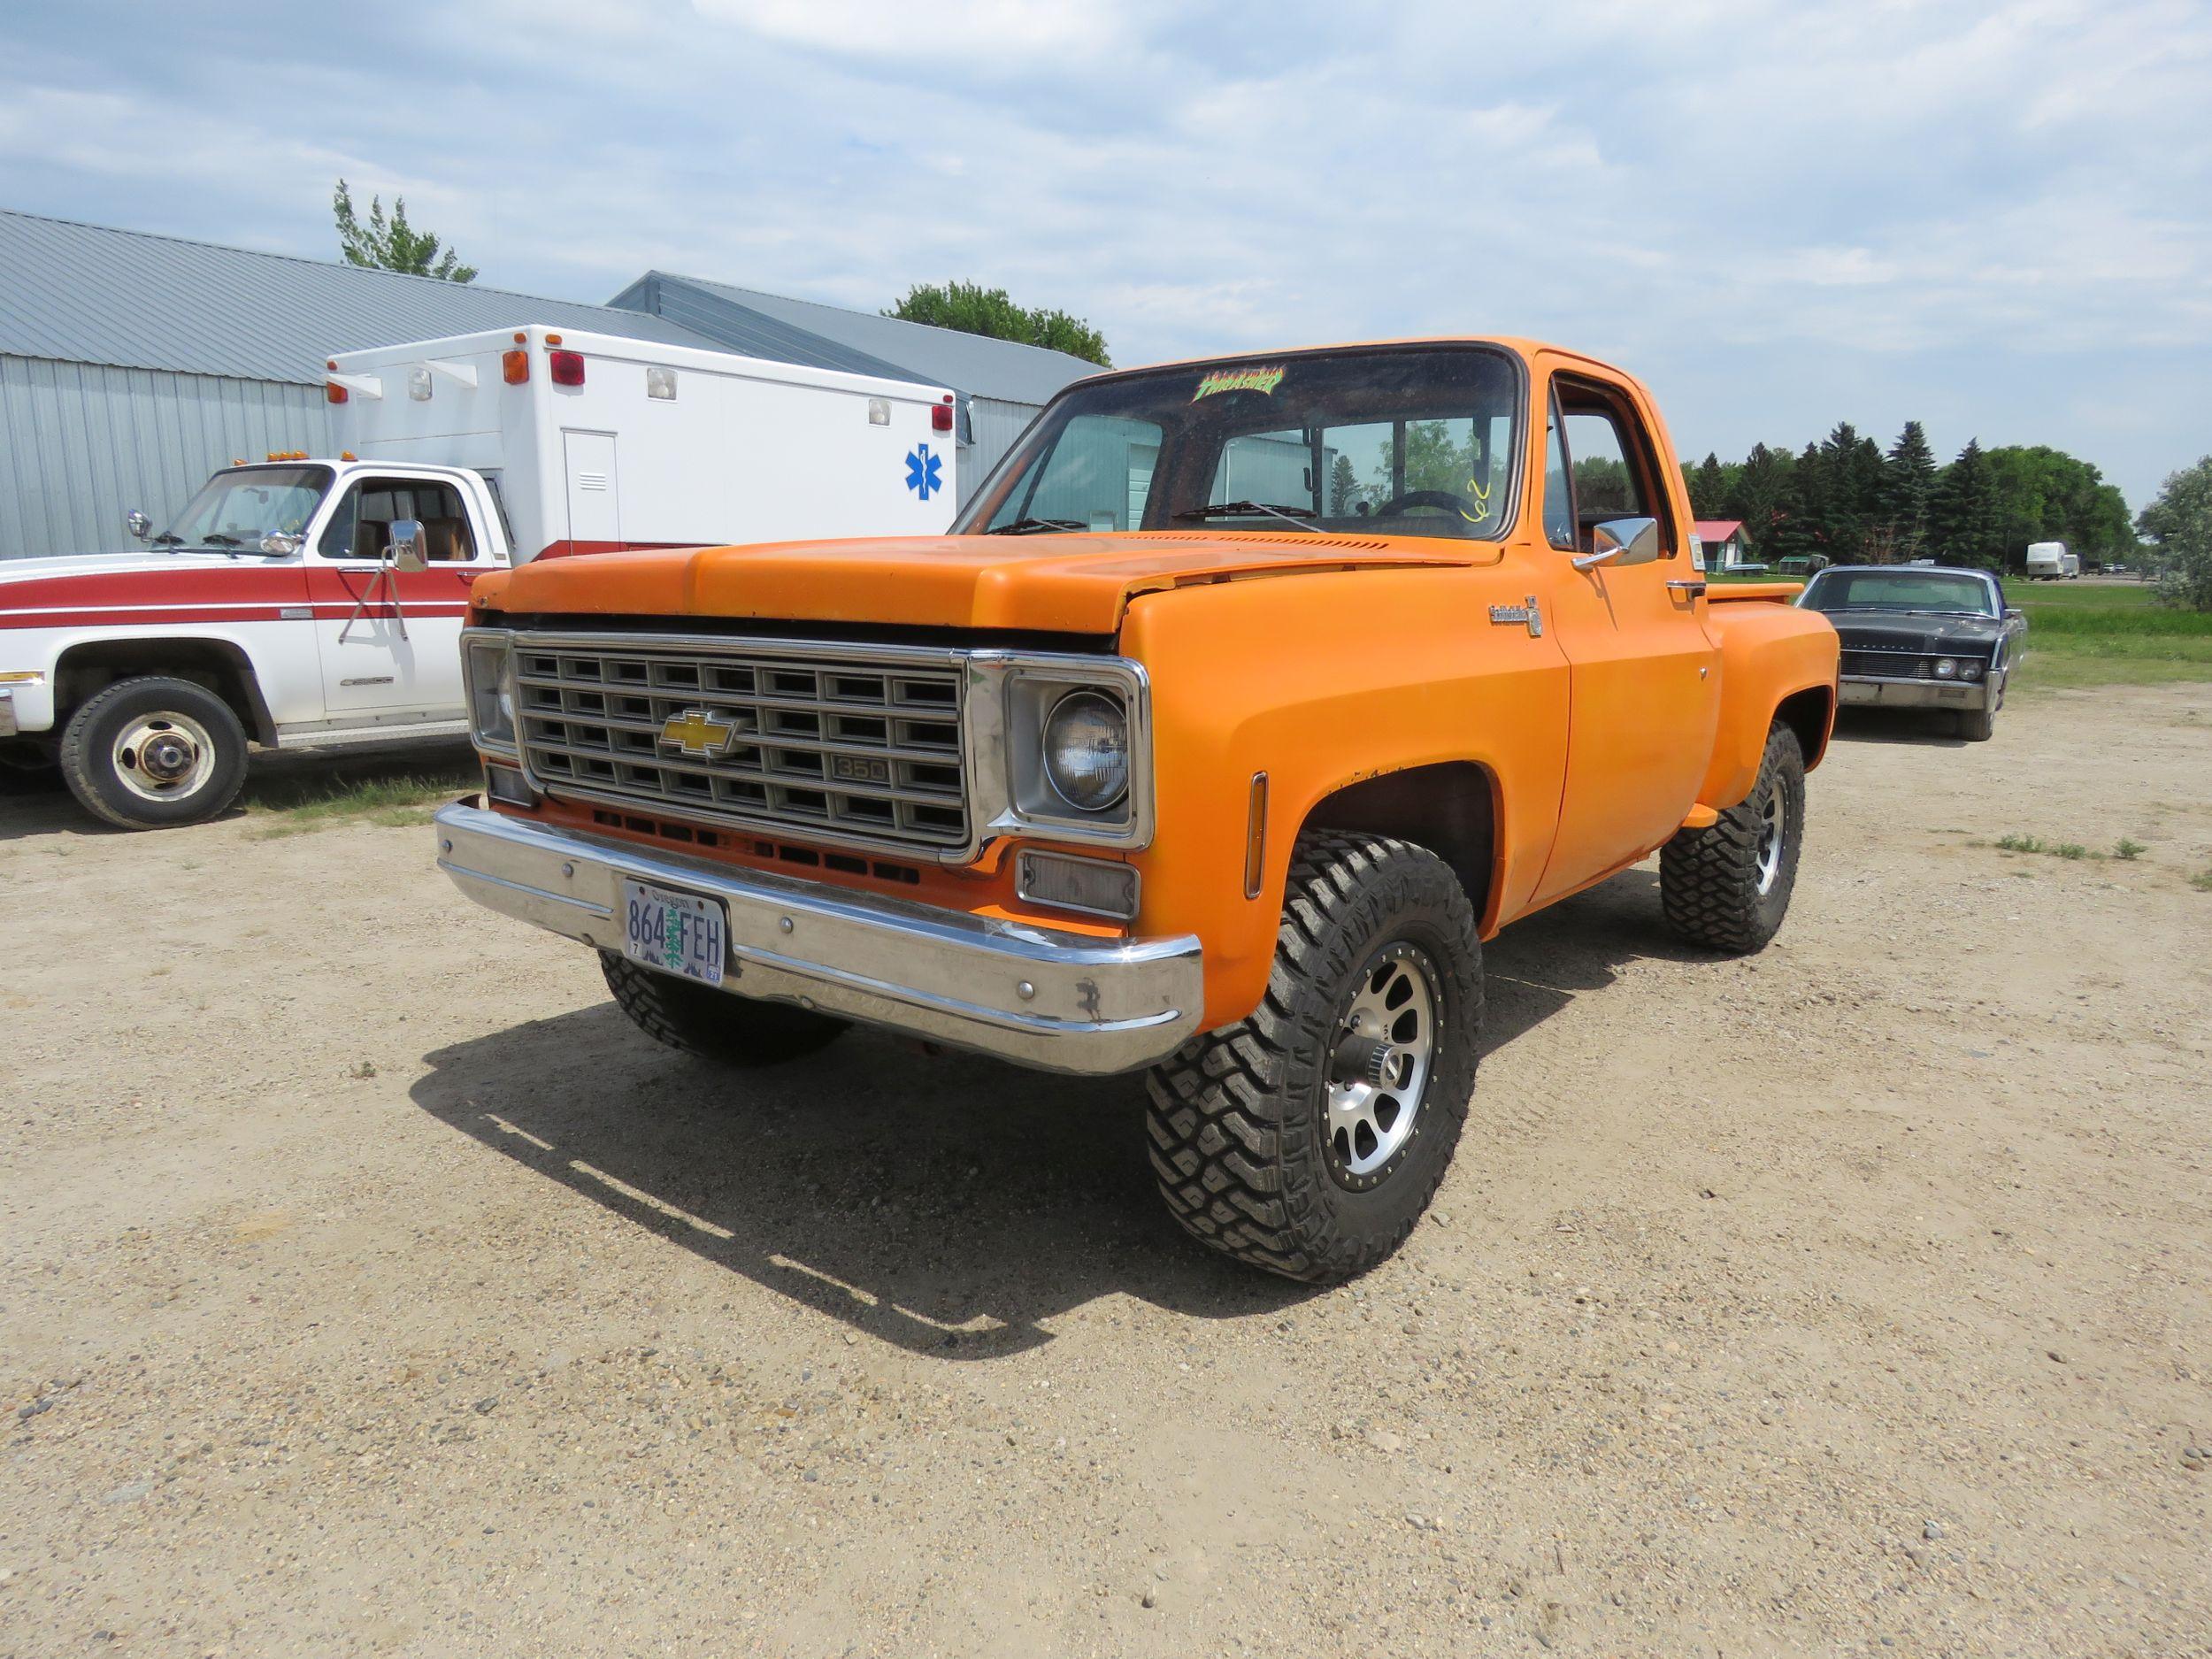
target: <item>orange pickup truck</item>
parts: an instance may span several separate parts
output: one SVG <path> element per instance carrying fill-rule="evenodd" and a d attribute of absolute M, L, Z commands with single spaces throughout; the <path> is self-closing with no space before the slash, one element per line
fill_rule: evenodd
<path fill-rule="evenodd" d="M 1663 914 L 1681 934 L 1724 953 L 1759 949 L 1783 921 L 1798 864 L 1808 772 L 1823 757 L 1838 695 L 1838 636 L 1823 616 L 1783 603 L 1794 586 L 1708 589 L 1676 457 L 1647 391 L 1632 376 L 1572 352 L 1514 339 L 1449 339 L 1301 349 L 1104 374 L 1071 386 L 1046 409 L 942 538 L 789 543 L 546 560 L 478 581 L 463 651 L 485 795 L 437 814 L 440 865 L 476 901 L 595 949 L 615 1000 L 650 1035 L 738 1066 L 800 1059 L 856 1023 L 1072 1073 L 1148 1069 L 1149 1154 L 1168 1207 L 1194 1236 L 1251 1264 L 1317 1282 L 1362 1272 L 1401 1245 L 1440 1181 L 1469 1110 L 1484 1015 L 1480 941 L 1659 850 Z"/>

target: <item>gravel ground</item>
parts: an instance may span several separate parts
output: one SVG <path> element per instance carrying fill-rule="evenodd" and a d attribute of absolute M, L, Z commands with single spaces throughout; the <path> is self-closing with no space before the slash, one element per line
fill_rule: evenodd
<path fill-rule="evenodd" d="M 53 795 L 0 799 L 0 1654 L 1001 1655 L 1875 1653 L 2178 1655 L 2212 1652 L 2211 896 L 2186 880 L 2212 864 L 2212 687 L 2188 685 L 2022 701 L 1973 749 L 1907 725 L 1852 725 L 1811 785 L 1811 839 L 1790 924 L 1761 957 L 1715 963 L 1669 942 L 1647 867 L 1512 929 L 1488 949 L 1493 1027 L 1467 1136 L 1435 1210 L 1397 1259 L 1355 1286 L 1318 1294 L 1214 1262 L 1171 1227 L 1149 1190 L 1133 1081 L 1069 1082 L 857 1035 L 791 1071 L 731 1078 L 653 1047 L 612 1010 L 588 956 L 467 904 L 433 871 L 427 831 L 353 826 L 267 840 L 242 819 L 149 837 L 96 832 Z M 2006 833 L 2148 849 L 2134 862 L 2007 855 L 1985 843 Z"/>

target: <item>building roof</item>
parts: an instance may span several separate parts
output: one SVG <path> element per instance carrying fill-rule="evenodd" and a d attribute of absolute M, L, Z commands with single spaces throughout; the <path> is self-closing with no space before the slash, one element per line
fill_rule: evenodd
<path fill-rule="evenodd" d="M 1701 541 L 1717 542 L 1723 541 L 1744 530 L 1743 520 L 1696 520 L 1694 526 L 1694 532 Z"/>
<path fill-rule="evenodd" d="M 1100 372 L 1099 365 L 1056 350 L 759 292 L 711 280 L 650 271 L 610 303 L 645 310 L 712 337 L 731 350 L 949 387 L 971 396 L 1040 405 L 1072 380 Z M 802 349 L 825 354 L 818 358 L 792 355 Z"/>
<path fill-rule="evenodd" d="M 0 354 L 284 382 L 319 383 L 326 354 L 536 322 L 712 349 L 718 343 L 664 317 L 493 288 L 73 222 L 0 210 Z"/>

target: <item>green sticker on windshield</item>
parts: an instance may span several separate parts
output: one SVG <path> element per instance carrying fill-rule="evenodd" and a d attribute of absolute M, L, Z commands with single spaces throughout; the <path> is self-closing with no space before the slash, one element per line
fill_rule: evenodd
<path fill-rule="evenodd" d="M 1271 394 L 1284 377 L 1286 371 L 1284 365 L 1210 371 L 1202 377 L 1193 397 L 1194 402 L 1216 394 L 1243 390 Z"/>

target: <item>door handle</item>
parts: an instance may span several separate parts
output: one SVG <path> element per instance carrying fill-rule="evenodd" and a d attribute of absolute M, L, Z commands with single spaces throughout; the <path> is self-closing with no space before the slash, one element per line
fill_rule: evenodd
<path fill-rule="evenodd" d="M 1671 591 L 1682 592 L 1694 598 L 1707 592 L 1708 583 L 1701 580 L 1671 580 L 1664 584 Z"/>

